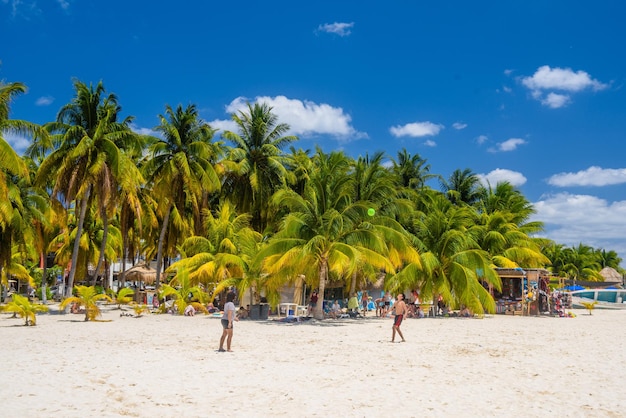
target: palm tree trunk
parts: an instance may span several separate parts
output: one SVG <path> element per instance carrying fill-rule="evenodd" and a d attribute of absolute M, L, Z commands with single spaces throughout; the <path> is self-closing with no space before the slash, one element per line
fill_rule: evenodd
<path fill-rule="evenodd" d="M 98 262 L 92 278 L 92 285 L 95 286 L 98 274 L 104 262 L 108 233 L 108 218 L 106 212 L 106 210 L 103 206 L 101 209 L 101 215 L 103 223 L 103 234 Z M 103 284 L 104 286 L 104 279 Z"/>
<path fill-rule="evenodd" d="M 40 267 L 42 268 L 41 291 L 41 300 L 44 305 L 47 303 L 47 294 L 46 290 L 47 278 L 47 260 L 44 253 L 42 253 L 44 252 L 40 253 Z"/>
<path fill-rule="evenodd" d="M 126 261 L 128 249 L 128 234 L 125 227 L 122 231 L 122 239 L 122 263 L 121 274 L 118 278 L 118 290 L 124 288 L 125 284 Z"/>
<path fill-rule="evenodd" d="M 315 319 L 324 319 L 324 313 L 323 309 L 324 295 L 325 287 L 328 276 L 328 267 L 327 260 L 323 259 L 320 263 L 319 274 L 318 300 L 317 306 L 315 307 L 314 314 Z"/>
<path fill-rule="evenodd" d="M 78 220 L 76 236 L 74 241 L 74 245 L 72 253 L 71 264 L 67 286 L 65 290 L 65 296 L 69 298 L 72 294 L 77 265 L 80 246 L 80 241 L 83 229 L 83 226 L 91 190 L 91 186 L 88 187 L 81 201 L 81 206 Z"/>
<path fill-rule="evenodd" d="M 157 256 L 156 276 L 155 283 L 155 288 L 158 289 L 160 285 L 160 278 L 162 266 L 163 251 L 163 247 L 171 210 L 171 205 L 169 205 L 164 217 L 162 227 L 159 238 Z"/>
<path fill-rule="evenodd" d="M 352 275 L 350 288 L 349 295 L 350 296 L 352 296 L 354 293 L 355 295 L 356 288 L 357 274 L 356 270 Z"/>

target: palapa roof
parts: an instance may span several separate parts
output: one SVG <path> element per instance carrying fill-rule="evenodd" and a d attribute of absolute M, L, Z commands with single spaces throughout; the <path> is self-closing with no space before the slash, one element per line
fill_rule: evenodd
<path fill-rule="evenodd" d="M 153 284 L 156 280 L 156 271 L 145 264 L 138 264 L 125 271 L 124 276 L 125 280 L 134 281 L 141 281 L 147 284 Z"/>
<path fill-rule="evenodd" d="M 622 281 L 622 275 L 613 268 L 609 267 L 605 267 L 598 273 L 604 277 L 605 282 L 617 282 L 621 283 Z"/>

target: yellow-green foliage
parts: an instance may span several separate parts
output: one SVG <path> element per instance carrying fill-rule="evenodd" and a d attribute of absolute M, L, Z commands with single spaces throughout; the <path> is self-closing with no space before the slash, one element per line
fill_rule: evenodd
<path fill-rule="evenodd" d="M 133 300 L 134 290 L 129 288 L 123 288 L 118 291 L 118 292 L 116 296 L 115 295 L 116 302 L 118 305 L 118 309 L 121 309 L 121 305 L 123 304 L 125 305 L 129 304 L 134 301 Z"/>
<path fill-rule="evenodd" d="M 588 311 L 590 316 L 591 314 L 592 316 L 592 312 L 597 302 L 595 301 L 593 302 L 581 302 L 581 303 Z"/>
<path fill-rule="evenodd" d="M 105 299 L 111 303 L 111 299 L 108 295 L 97 293 L 95 286 L 75 286 L 77 296 L 73 296 L 66 299 L 61 303 L 60 308 L 64 309 L 71 304 L 76 303 L 85 309 L 85 321 L 92 321 L 101 316 L 101 311 L 99 307 L 96 303 L 99 300 Z"/>
<path fill-rule="evenodd" d="M 13 312 L 25 319 L 25 326 L 36 326 L 36 312 L 48 312 L 48 307 L 44 305 L 31 303 L 26 297 L 18 294 L 12 294 L 12 301 L 7 304 L 7 305 L 1 309 L 6 312 Z"/>
<path fill-rule="evenodd" d="M 136 317 L 140 317 L 145 312 L 149 312 L 147 305 L 142 304 L 132 303 L 131 306 L 134 311 L 136 315 Z"/>

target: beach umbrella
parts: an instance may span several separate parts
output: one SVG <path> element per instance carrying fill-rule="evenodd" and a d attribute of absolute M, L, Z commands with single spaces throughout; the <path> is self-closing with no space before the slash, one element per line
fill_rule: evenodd
<path fill-rule="evenodd" d="M 302 305 L 303 299 L 303 292 L 304 282 L 305 276 L 301 274 L 297 276 L 294 293 L 293 299 L 293 303 L 295 303 L 299 305 Z"/>

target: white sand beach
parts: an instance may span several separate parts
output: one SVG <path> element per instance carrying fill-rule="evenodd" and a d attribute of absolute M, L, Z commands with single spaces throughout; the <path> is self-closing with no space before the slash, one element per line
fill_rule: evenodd
<path fill-rule="evenodd" d="M 591 316 L 584 310 L 574 310 L 576 318 L 530 317 L 496 315 L 479 318 L 406 319 L 401 327 L 408 342 L 390 344 L 392 320 L 376 318 L 311 321 L 298 324 L 243 320 L 235 324 L 232 353 L 216 353 L 221 330 L 219 319 L 203 315 L 192 317 L 150 314 L 139 318 L 120 317 L 120 311 L 105 307 L 103 318 L 111 322 L 84 322 L 81 314 L 41 314 L 36 327 L 24 327 L 22 319 L 11 319 L 9 314 L 0 315 L 2 382 L 0 386 L 0 417 L 175 417 L 289 417 L 486 417 L 505 416 L 626 417 L 626 388 L 624 384 L 626 311 L 595 310 Z"/>

